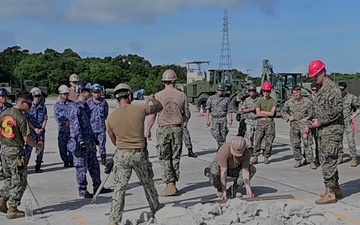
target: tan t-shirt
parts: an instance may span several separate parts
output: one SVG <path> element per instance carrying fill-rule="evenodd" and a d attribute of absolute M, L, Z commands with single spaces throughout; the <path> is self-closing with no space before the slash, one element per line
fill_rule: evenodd
<path fill-rule="evenodd" d="M 250 163 L 250 150 L 246 149 L 242 157 L 234 157 L 231 153 L 230 147 L 230 143 L 225 143 L 225 144 L 221 146 L 216 155 L 215 160 L 220 167 L 226 167 L 229 169 L 233 169 L 238 168 L 241 164 L 243 168 L 248 168 Z"/>
<path fill-rule="evenodd" d="M 158 119 L 158 125 L 179 125 L 183 124 L 183 117 L 185 116 L 185 112 L 189 107 L 189 106 L 186 95 L 184 93 L 175 89 L 173 90 L 163 90 L 155 94 L 155 99 L 156 99 L 161 103 L 163 107 L 162 111 L 157 114 L 159 114 Z"/>
<path fill-rule="evenodd" d="M 128 106 L 119 108 L 112 112 L 109 116 L 107 122 L 107 130 L 111 131 L 115 134 L 116 138 L 116 144 L 117 148 L 134 149 L 141 149 L 145 147 L 144 134 L 144 125 L 145 117 L 150 114 L 153 105 L 142 106 L 138 106 L 128 105 Z"/>
<path fill-rule="evenodd" d="M 74 90 L 70 87 L 69 88 L 69 95 L 68 99 L 69 99 L 75 102 L 76 101 L 78 100 L 78 97 Z"/>

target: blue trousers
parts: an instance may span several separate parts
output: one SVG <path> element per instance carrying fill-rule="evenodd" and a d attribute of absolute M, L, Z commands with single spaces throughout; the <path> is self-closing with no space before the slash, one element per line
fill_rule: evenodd
<path fill-rule="evenodd" d="M 39 135 L 35 134 L 32 132 L 31 131 L 31 136 L 34 141 L 37 142 L 41 141 L 45 143 L 45 134 L 43 133 Z M 26 158 L 28 162 L 29 162 L 33 148 L 32 146 L 28 145 L 25 146 Z M 37 165 L 41 165 L 43 159 L 43 155 L 44 151 L 40 151 L 39 155 L 38 153 L 35 161 Z"/>
<path fill-rule="evenodd" d="M 105 156 L 106 154 L 106 133 L 104 132 L 100 132 L 102 133 L 94 133 L 94 138 L 96 145 L 100 146 L 99 147 L 99 152 L 101 156 Z"/>
<path fill-rule="evenodd" d="M 71 162 L 73 162 L 73 158 L 72 153 L 68 151 L 67 145 L 70 138 L 70 133 L 69 129 L 65 129 L 61 128 L 58 133 L 58 145 L 60 156 L 63 162 L 67 164 L 68 164 Z"/>

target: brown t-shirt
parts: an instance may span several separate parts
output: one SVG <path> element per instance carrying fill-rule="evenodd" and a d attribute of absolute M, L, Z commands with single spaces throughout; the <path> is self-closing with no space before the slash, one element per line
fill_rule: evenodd
<path fill-rule="evenodd" d="M 78 97 L 74 90 L 70 87 L 69 88 L 69 95 L 68 99 L 69 99 L 75 102 L 76 101 L 78 100 Z"/>
<path fill-rule="evenodd" d="M 185 116 L 185 112 L 189 107 L 189 106 L 186 95 L 184 93 L 175 89 L 173 90 L 163 90 L 155 94 L 155 99 L 159 101 L 162 105 L 163 106 L 163 110 L 162 111 L 157 114 L 159 114 L 158 121 L 158 125 L 179 125 L 183 124 L 183 117 Z"/>
<path fill-rule="evenodd" d="M 233 169 L 238 168 L 241 164 L 243 168 L 248 168 L 250 163 L 250 153 L 248 149 L 246 149 L 242 157 L 234 157 L 231 153 L 230 147 L 230 143 L 225 143 L 225 144 L 221 146 L 216 155 L 215 160 L 220 167 L 226 167 L 229 169 Z"/>
<path fill-rule="evenodd" d="M 115 134 L 116 138 L 116 148 L 135 149 L 141 149 L 145 147 L 144 134 L 144 125 L 145 117 L 150 114 L 153 105 L 139 106 L 128 105 L 128 106 L 119 108 L 112 112 L 109 116 L 107 122 L 107 130 L 111 131 Z"/>

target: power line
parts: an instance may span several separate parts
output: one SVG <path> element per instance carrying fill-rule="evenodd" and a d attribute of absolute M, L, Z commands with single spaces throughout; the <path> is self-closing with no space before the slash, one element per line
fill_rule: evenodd
<path fill-rule="evenodd" d="M 232 63 L 230 47 L 229 35 L 229 31 L 228 14 L 226 8 L 224 12 L 223 23 L 223 32 L 221 48 L 219 65 L 219 69 L 227 69 L 231 70 L 232 68 Z"/>

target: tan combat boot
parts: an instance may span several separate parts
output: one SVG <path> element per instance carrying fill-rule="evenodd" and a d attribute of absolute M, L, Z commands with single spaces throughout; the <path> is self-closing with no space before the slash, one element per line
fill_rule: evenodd
<path fill-rule="evenodd" d="M 333 192 L 334 190 L 335 196 L 337 199 L 341 199 L 343 197 L 340 186 L 341 185 L 337 184 L 332 188 Z M 324 197 L 326 194 L 326 192 L 322 194 L 321 193 L 320 197 Z"/>
<path fill-rule="evenodd" d="M 338 156 L 337 164 L 342 164 L 343 162 L 343 156 L 341 155 Z"/>
<path fill-rule="evenodd" d="M 250 163 L 251 164 L 258 164 L 258 156 L 254 156 Z"/>
<path fill-rule="evenodd" d="M 325 192 L 323 196 L 319 197 L 321 198 L 319 199 L 314 202 L 319 205 L 329 204 L 334 203 L 338 202 L 337 201 L 335 194 L 335 193 L 332 188 L 328 187 Z"/>
<path fill-rule="evenodd" d="M 25 217 L 25 215 L 24 211 L 21 211 L 16 208 L 18 207 L 9 207 L 8 211 L 7 212 L 7 216 L 5 216 L 9 219 L 12 219 Z"/>
<path fill-rule="evenodd" d="M 0 212 L 7 213 L 8 209 L 7 204 L 7 200 L 5 198 L 1 197 L 0 200 Z"/>
<path fill-rule="evenodd" d="M 312 170 L 316 170 L 317 168 L 316 164 L 313 162 L 310 163 L 310 167 Z"/>
<path fill-rule="evenodd" d="M 357 158 L 356 157 L 352 157 L 351 166 L 352 167 L 356 167 L 358 164 Z"/>
<path fill-rule="evenodd" d="M 172 196 L 176 194 L 177 192 L 177 190 L 174 184 L 175 183 L 168 183 L 166 186 L 166 187 L 163 191 L 159 193 L 159 196 L 163 197 Z"/>
<path fill-rule="evenodd" d="M 270 162 L 269 157 L 265 157 L 264 160 L 264 164 L 269 164 Z"/>
<path fill-rule="evenodd" d="M 293 164 L 293 168 L 299 168 L 302 164 L 301 165 L 301 160 L 296 160 L 294 166 Z"/>

